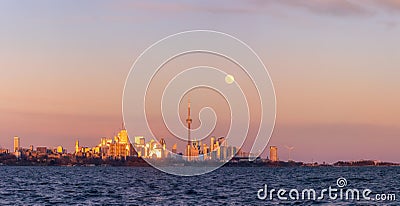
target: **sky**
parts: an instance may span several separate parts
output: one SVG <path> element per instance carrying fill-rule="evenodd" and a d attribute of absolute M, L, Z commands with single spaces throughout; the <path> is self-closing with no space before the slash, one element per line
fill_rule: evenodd
<path fill-rule="evenodd" d="M 293 146 L 292 159 L 300 161 L 334 162 L 340 160 L 376 159 L 386 161 L 400 162 L 400 91 L 400 2 L 395 0 L 315 0 L 281 1 L 261 0 L 225 1 L 215 1 L 86 1 L 82 2 L 62 1 L 1 1 L 0 14 L 0 146 L 11 149 L 14 135 L 20 136 L 23 148 L 30 145 L 55 147 L 61 145 L 72 152 L 76 138 L 82 145 L 91 146 L 97 145 L 103 136 L 110 137 L 115 135 L 122 126 L 122 94 L 126 77 L 135 59 L 151 44 L 171 34 L 194 29 L 204 29 L 220 31 L 234 36 L 245 42 L 256 52 L 267 67 L 275 88 L 277 103 L 277 115 L 275 129 L 269 144 L 278 146 L 279 159 L 285 160 L 289 157 L 285 146 Z"/>

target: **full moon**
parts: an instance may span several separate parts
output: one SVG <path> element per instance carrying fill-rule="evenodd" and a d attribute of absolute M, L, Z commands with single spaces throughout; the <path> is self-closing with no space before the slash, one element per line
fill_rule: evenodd
<path fill-rule="evenodd" d="M 234 81 L 234 77 L 233 76 L 228 74 L 227 76 L 226 74 L 225 81 L 227 84 L 232 84 Z"/>

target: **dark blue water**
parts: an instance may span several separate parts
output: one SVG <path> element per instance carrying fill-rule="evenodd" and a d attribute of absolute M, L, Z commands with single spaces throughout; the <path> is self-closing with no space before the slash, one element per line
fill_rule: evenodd
<path fill-rule="evenodd" d="M 0 205 L 53 205 L 57 204 L 64 205 L 196 205 L 259 205 L 280 204 L 303 205 L 331 205 L 335 204 L 340 205 L 358 204 L 365 205 L 400 205 L 400 167 L 332 167 L 308 168 L 304 167 L 292 168 L 231 168 L 225 167 L 204 175 L 192 177 L 180 177 L 166 174 L 152 168 L 122 167 L 18 167 L 0 166 Z M 331 200 L 327 198 L 322 200 L 278 200 L 276 196 L 273 200 L 261 200 L 257 198 L 257 191 L 267 184 L 268 188 L 298 189 L 311 188 L 318 190 L 336 186 L 336 180 L 340 177 L 344 177 L 349 182 L 345 188 L 372 189 L 371 197 L 377 193 L 395 193 L 396 201 L 336 200 Z"/>

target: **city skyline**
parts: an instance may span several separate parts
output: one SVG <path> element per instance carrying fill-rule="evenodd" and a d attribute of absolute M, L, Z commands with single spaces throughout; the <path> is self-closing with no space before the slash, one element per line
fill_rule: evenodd
<path fill-rule="evenodd" d="M 155 159 L 176 158 L 181 155 L 180 159 L 188 161 L 204 161 L 208 160 L 219 161 L 225 161 L 230 160 L 231 157 L 236 156 L 247 159 L 253 154 L 249 153 L 233 146 L 228 145 L 225 137 L 221 137 L 211 136 L 210 141 L 210 146 L 202 140 L 192 140 L 187 143 L 196 148 L 197 154 L 185 154 L 184 151 L 178 151 L 176 147 L 176 143 L 172 144 L 167 148 L 165 139 L 161 137 L 160 141 L 155 141 L 152 139 L 146 143 L 144 136 L 134 136 L 132 142 L 130 139 L 126 129 L 123 126 L 116 136 L 112 137 L 100 137 L 100 143 L 92 147 L 90 146 L 83 146 L 79 143 L 79 139 L 75 139 L 75 146 L 74 150 L 68 152 L 61 144 L 55 147 L 41 146 L 29 145 L 29 147 L 22 147 L 20 137 L 16 136 L 13 137 L 14 143 L 12 150 L 0 147 L 1 154 L 11 154 L 19 158 L 27 152 L 31 153 L 36 151 L 42 154 L 52 154 L 47 152 L 50 151 L 56 154 L 70 154 L 78 157 L 97 158 L 108 159 L 106 158 L 119 159 L 125 159 L 128 157 L 136 157 L 148 159 Z M 271 161 L 278 161 L 277 154 L 276 152 L 276 157 Z M 197 158 L 190 158 L 195 156 Z"/>
<path fill-rule="evenodd" d="M 291 156 L 303 162 L 318 161 L 333 162 L 337 160 L 377 159 L 385 161 L 400 162 L 398 146 L 400 142 L 399 78 L 400 34 L 400 4 L 393 1 L 372 1 L 360 2 L 332 0 L 294 3 L 290 1 L 232 1 L 198 3 L 174 1 L 167 4 L 160 1 L 149 3 L 128 2 L 124 1 L 112 2 L 99 1 L 96 5 L 81 3 L 79 10 L 74 3 L 65 1 L 58 4 L 34 2 L 5 2 L 0 9 L 0 21 L 3 27 L 0 68 L 2 72 L 0 76 L 0 146 L 12 149 L 14 135 L 22 138 L 21 147 L 32 145 L 64 146 L 71 152 L 74 147 L 74 141 L 79 138 L 82 145 L 95 145 L 102 136 L 113 137 L 120 127 L 122 116 L 121 102 L 125 79 L 133 62 L 143 50 L 160 39 L 177 32 L 194 29 L 208 29 L 221 31 L 235 36 L 244 41 L 258 53 L 268 69 L 275 87 L 277 99 L 277 117 L 275 129 L 267 148 L 274 145 L 282 148 L 286 145 L 295 146 Z M 192 119 L 198 118 L 198 111 L 201 104 L 192 107 Z M 280 149 L 281 158 L 289 158 L 288 150 Z M 205 98 L 192 96 L 194 102 L 206 103 Z M 226 130 L 222 129 L 214 132 L 222 136 Z M 263 152 L 264 158 L 269 153 L 268 149 Z M 236 73 L 235 80 L 241 81 Z"/>
<path fill-rule="evenodd" d="M 220 159 L 220 148 L 225 147 L 224 148 L 231 148 L 223 136 L 216 136 L 212 135 L 210 141 L 218 144 L 209 147 L 206 142 L 204 145 L 204 149 L 209 149 L 209 154 L 199 159 L 199 156 L 204 154 L 202 149 L 196 150 L 201 152 L 197 158 L 186 159 L 188 157 L 186 149 L 181 151 L 177 150 L 176 142 L 166 147 L 166 143 L 164 138 L 160 138 L 160 141 L 153 143 L 158 146 L 153 148 L 160 151 L 158 152 L 148 150 L 152 148 L 153 140 L 146 143 L 144 136 L 134 136 L 132 141 L 123 125 L 118 134 L 113 137 L 101 137 L 99 144 L 93 146 L 83 146 L 79 143 L 79 139 L 75 139 L 74 149 L 68 151 L 63 145 L 59 144 L 56 146 L 40 145 L 36 145 L 31 144 L 25 147 L 21 145 L 21 139 L 18 135 L 13 137 L 13 145 L 12 149 L 6 148 L 0 146 L 0 153 L 11 154 L 16 155 L 18 158 L 22 153 L 16 153 L 24 150 L 35 151 L 46 153 L 46 151 L 55 151 L 54 154 L 71 154 L 79 156 L 95 157 L 104 157 L 124 158 L 124 156 L 113 152 L 107 155 L 109 149 L 107 149 L 105 153 L 100 149 L 104 146 L 121 142 L 124 149 L 126 144 L 131 145 L 130 149 L 126 150 L 131 152 L 125 154 L 125 157 L 134 156 L 149 159 L 156 159 L 171 158 L 168 154 L 169 151 L 180 156 L 188 161 L 203 161 L 206 156 L 208 156 L 207 160 L 218 160 L 225 161 L 230 159 L 228 154 L 234 154 L 238 157 L 243 158 L 247 158 L 252 155 L 240 148 L 233 147 L 232 153 L 227 153 L 226 149 L 225 152 L 224 158 Z M 273 162 L 281 161 L 294 162 L 303 162 L 311 165 L 315 163 L 322 164 L 328 163 L 329 164 L 344 162 L 353 162 L 374 161 L 375 163 L 388 163 L 387 161 L 375 158 L 345 159 L 338 159 L 332 162 L 326 161 L 320 161 L 312 159 L 309 161 L 305 161 L 297 160 L 296 157 L 291 156 L 291 153 L 294 147 L 280 146 L 273 145 L 266 147 L 267 155 L 262 154 L 260 158 L 272 161 Z M 195 144 L 199 144 L 199 149 L 203 145 L 201 140 L 187 141 L 190 142 L 198 142 Z M 282 147 L 288 149 L 288 153 L 282 152 Z M 212 156 L 212 151 L 217 152 L 218 156 Z M 147 155 L 141 155 L 146 150 Z M 216 159 L 208 159 L 213 157 L 219 157 Z M 281 148 L 280 152 L 278 154 L 278 148 Z M 85 153 L 90 154 L 90 156 L 84 155 Z M 399 162 L 393 162 L 391 163 L 399 164 Z M 92 156 L 97 154 L 99 156 Z M 106 154 L 106 156 L 104 156 L 101 154 Z M 150 154 L 156 154 L 154 156 Z"/>

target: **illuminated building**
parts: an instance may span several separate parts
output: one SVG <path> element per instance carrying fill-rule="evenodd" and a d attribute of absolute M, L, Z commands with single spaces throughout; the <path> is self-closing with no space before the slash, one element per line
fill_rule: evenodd
<path fill-rule="evenodd" d="M 116 137 L 114 137 L 114 141 L 113 142 L 109 144 L 108 157 L 119 158 L 126 158 L 126 157 L 134 155 L 136 152 L 135 152 L 132 144 L 130 143 L 127 131 L 123 125 L 123 127 Z"/>
<path fill-rule="evenodd" d="M 278 148 L 275 146 L 270 146 L 270 160 L 276 162 L 274 161 L 278 161 L 278 150 L 277 152 Z"/>
<path fill-rule="evenodd" d="M 215 147 L 214 149 L 215 139 L 215 137 L 212 136 L 210 142 L 210 150 L 213 151 L 214 151 Z"/>
<path fill-rule="evenodd" d="M 177 154 L 177 144 L 175 143 L 172 148 L 172 153 Z"/>
<path fill-rule="evenodd" d="M 226 143 L 225 137 L 219 137 L 218 139 L 219 145 L 224 146 L 226 147 L 227 145 L 227 141 Z"/>
<path fill-rule="evenodd" d="M 76 140 L 75 145 L 75 153 L 77 153 L 81 152 L 81 150 L 79 146 L 79 140 Z"/>
<path fill-rule="evenodd" d="M 56 150 L 57 150 L 57 153 L 61 154 L 65 153 L 65 151 L 62 146 L 58 146 Z"/>
<path fill-rule="evenodd" d="M 18 158 L 22 157 L 21 156 L 21 151 L 20 142 L 20 138 L 17 136 L 15 136 L 14 139 L 14 155 Z"/>
<path fill-rule="evenodd" d="M 217 155 L 219 160 L 226 160 L 227 158 L 227 140 L 226 142 L 225 137 L 219 137 L 217 141 L 218 143 L 218 147 L 217 149 L 218 153 Z"/>
<path fill-rule="evenodd" d="M 166 158 L 167 156 L 166 143 L 164 139 L 165 138 L 161 138 L 160 142 L 161 146 L 161 158 Z"/>
<path fill-rule="evenodd" d="M 211 155 L 211 159 L 216 160 L 222 160 L 226 159 L 227 153 L 227 142 L 225 141 L 225 137 L 219 137 L 217 140 L 214 136 L 212 137 L 211 138 L 211 143 L 210 147 Z"/>
<path fill-rule="evenodd" d="M 104 159 L 108 157 L 110 145 L 112 144 L 113 140 L 110 138 L 102 137 L 100 141 L 100 143 L 95 150 L 99 150 L 99 156 Z"/>
<path fill-rule="evenodd" d="M 0 148 L 0 154 L 8 154 L 9 152 L 9 150 L 4 148 Z"/>
<path fill-rule="evenodd" d="M 92 155 L 95 157 L 102 157 L 101 152 L 101 147 L 97 146 L 92 148 L 91 149 Z"/>
<path fill-rule="evenodd" d="M 208 154 L 210 151 L 208 147 L 207 144 L 203 144 L 203 149 L 202 150 L 204 151 L 202 151 L 204 158 L 204 160 L 210 159 L 209 158 Z"/>
<path fill-rule="evenodd" d="M 146 154 L 145 158 L 149 158 L 156 159 L 165 157 L 163 155 L 164 152 L 163 147 L 163 146 L 154 140 L 153 139 L 148 143 L 146 145 Z M 165 145 L 165 142 L 164 143 Z"/>
<path fill-rule="evenodd" d="M 145 139 L 143 136 L 135 136 L 134 141 L 134 146 L 137 153 L 138 157 L 145 157 L 146 155 L 145 146 L 146 148 Z"/>
<path fill-rule="evenodd" d="M 216 141 L 215 146 L 214 144 L 214 148 L 216 152 L 216 157 L 215 158 L 216 160 L 220 160 L 221 158 L 221 149 L 219 143 L 219 141 Z"/>
<path fill-rule="evenodd" d="M 14 152 L 18 152 L 21 148 L 20 147 L 20 138 L 17 136 L 15 136 L 14 139 Z"/>
<path fill-rule="evenodd" d="M 94 153 L 95 153 L 100 157 L 104 159 L 108 157 L 110 146 L 112 144 L 113 140 L 111 138 L 103 137 L 100 140 L 100 144 L 93 148 Z"/>
<path fill-rule="evenodd" d="M 47 154 L 47 147 L 37 147 L 37 149 L 36 150 L 39 155 L 43 155 Z"/>
<path fill-rule="evenodd" d="M 123 144 L 127 144 L 129 141 L 129 139 L 127 131 L 124 127 L 124 125 L 121 130 L 118 134 L 117 137 L 114 137 L 118 139 L 115 139 L 115 141 L 120 143 Z"/>
<path fill-rule="evenodd" d="M 136 136 L 135 139 L 135 143 L 134 141 L 135 145 L 145 145 L 145 138 L 142 136 Z"/>
<path fill-rule="evenodd" d="M 127 130 L 123 127 L 120 131 L 114 138 L 110 138 L 102 137 L 100 141 L 100 144 L 96 146 L 91 148 L 87 147 L 81 147 L 78 140 L 76 141 L 75 146 L 75 156 L 93 157 L 102 158 L 102 159 L 109 158 L 119 159 L 124 158 L 135 155 L 136 153 L 134 149 L 132 144 L 130 143 L 128 135 Z"/>

